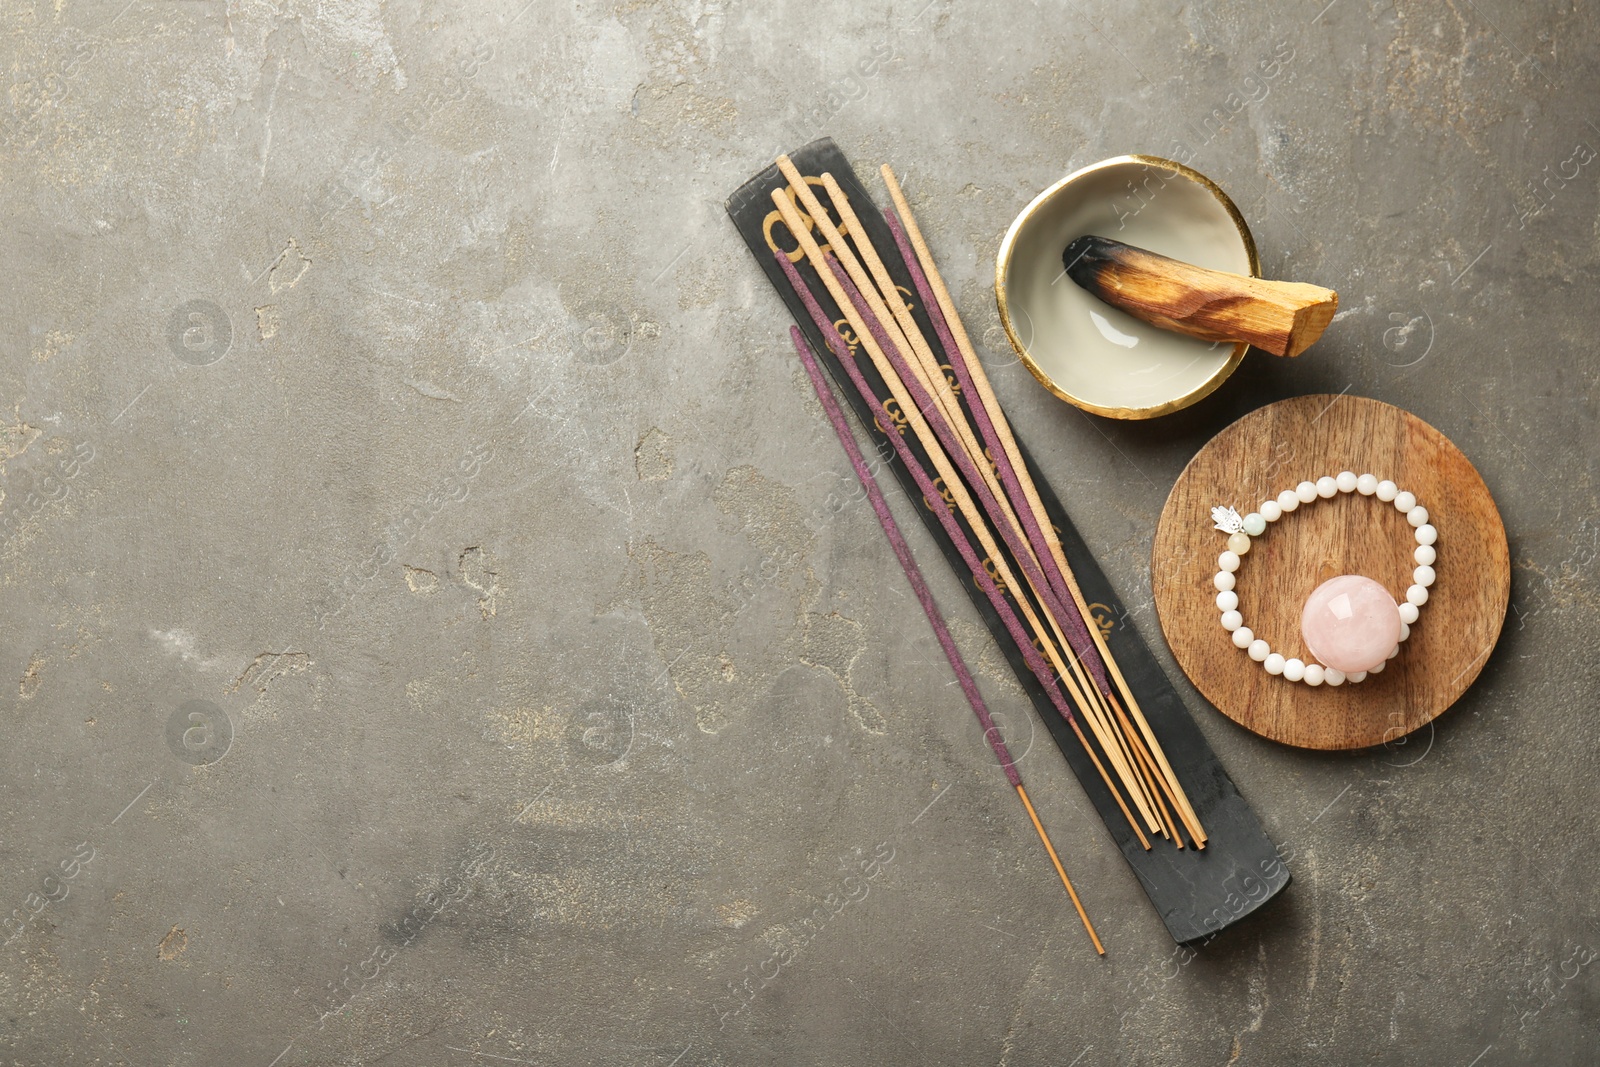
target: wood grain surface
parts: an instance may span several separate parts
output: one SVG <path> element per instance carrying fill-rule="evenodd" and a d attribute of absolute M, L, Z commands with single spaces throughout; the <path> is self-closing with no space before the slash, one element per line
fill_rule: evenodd
<path fill-rule="evenodd" d="M 1244 416 L 1205 445 L 1180 475 L 1163 510 L 1152 547 L 1152 587 L 1163 632 L 1180 666 L 1208 700 L 1235 722 L 1262 736 L 1294 746 L 1327 750 L 1356 749 L 1392 741 L 1426 724 L 1447 709 L 1475 679 L 1501 632 L 1509 601 L 1509 552 L 1502 520 L 1484 482 L 1468 459 L 1438 430 L 1399 408 L 1375 400 L 1345 395 L 1311 395 L 1274 403 Z M 1212 527 L 1212 506 L 1234 506 L 1243 516 L 1297 483 L 1346 470 L 1391 479 L 1417 496 L 1438 531 L 1437 580 L 1408 640 L 1383 671 L 1358 684 L 1313 687 L 1272 676 L 1233 644 L 1220 624 L 1213 579 L 1226 536 Z M 1306 598 L 1319 583 L 1341 573 L 1363 574 L 1382 583 L 1400 600 L 1411 581 L 1415 533 L 1395 506 L 1354 492 L 1301 506 L 1270 525 L 1242 561 L 1236 587 L 1245 624 L 1281 654 L 1311 662 L 1300 634 L 1300 615 Z"/>

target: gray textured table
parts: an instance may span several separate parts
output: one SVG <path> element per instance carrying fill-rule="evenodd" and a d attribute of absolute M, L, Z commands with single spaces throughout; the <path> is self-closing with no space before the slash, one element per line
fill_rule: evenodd
<path fill-rule="evenodd" d="M 0 351 L 0 681 L 7 685 L 0 804 L 0 1063 L 132 1065 L 859 1064 L 1585 1063 L 1600 1057 L 1600 917 L 1593 883 L 1597 496 L 1595 289 L 1600 259 L 1596 25 L 1592 16 L 1505 3 L 1224 5 L 736 4 L 327 4 L 115 2 L 7 7 L 0 191 L 9 260 Z M 1181 684 L 1199 723 L 1295 871 L 1284 897 L 1196 955 L 1175 950 L 945 568 L 928 575 L 1008 732 L 1109 953 L 1097 960 L 984 745 L 868 508 L 845 500 L 852 477 L 784 338 L 785 314 L 721 211 L 721 198 L 780 149 L 829 132 L 865 172 L 888 160 L 900 171 L 1011 414 L 1169 669 L 1148 593 L 1148 541 L 1169 485 L 1192 451 L 1237 415 L 1283 395 L 1346 390 L 1407 406 L 1471 455 L 1501 503 L 1514 552 L 1513 612 L 1479 683 L 1432 729 L 1373 753 L 1297 753 L 1242 733 Z M 1145 425 L 1100 421 L 1052 399 L 1010 356 L 992 304 L 992 259 L 1005 226 L 1034 193 L 1076 166 L 1132 150 L 1186 159 L 1230 190 L 1256 232 L 1266 272 L 1335 286 L 1345 309 L 1321 344 L 1293 363 L 1253 354 L 1228 386 L 1192 410 Z M 876 856 L 864 896 L 844 879 Z"/>

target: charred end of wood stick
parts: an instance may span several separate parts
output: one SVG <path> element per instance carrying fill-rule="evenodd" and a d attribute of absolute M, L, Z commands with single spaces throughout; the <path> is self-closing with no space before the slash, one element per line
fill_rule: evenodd
<path fill-rule="evenodd" d="M 1337 310 L 1336 292 L 1310 284 L 1266 280 L 1203 268 L 1100 236 L 1085 235 L 1070 242 L 1062 255 L 1066 272 L 1078 285 L 1105 302 L 1156 326 L 1208 341 L 1245 342 L 1277 355 L 1296 356 L 1315 341 L 1328 326 Z"/>

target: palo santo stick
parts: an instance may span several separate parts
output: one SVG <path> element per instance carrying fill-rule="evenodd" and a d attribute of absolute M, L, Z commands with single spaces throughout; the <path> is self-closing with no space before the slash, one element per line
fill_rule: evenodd
<path fill-rule="evenodd" d="M 1338 299 L 1335 291 L 1309 284 L 1268 280 L 1203 268 L 1100 236 L 1084 235 L 1067 244 L 1063 257 L 1067 274 L 1084 289 L 1105 302 L 1156 326 L 1207 341 L 1245 342 L 1276 355 L 1294 357 L 1319 338 L 1337 311 Z"/>
<path fill-rule="evenodd" d="M 951 489 L 974 534 L 994 562 L 999 579 L 1020 589 L 945 455 L 879 347 L 874 334 L 857 311 L 793 203 L 780 188 L 771 197 L 782 218 L 872 360 L 940 476 Z M 1145 850 L 1150 844 L 1106 770 L 1052 682 L 1048 667 L 1039 657 L 1017 619 L 947 511 L 934 510 L 977 581 L 999 613 L 1018 648 L 1055 705 L 1072 728 Z M 939 497 L 931 481 L 911 458 L 900 435 L 891 429 L 887 435 L 928 500 Z M 1016 599 L 1043 649 L 1063 676 L 1067 673 L 1024 596 Z M 815 304 L 787 257 L 779 253 L 779 261 L 802 300 Z M 852 359 L 841 362 L 859 392 L 870 401 L 873 396 Z M 831 243 L 840 243 L 837 232 L 824 218 L 817 220 Z M 820 331 L 832 328 L 818 308 L 812 307 Z M 1107 757 L 1116 762 L 1114 746 L 1107 745 Z M 1076 704 L 1083 708 L 1082 694 L 1073 693 Z"/>
<path fill-rule="evenodd" d="M 1123 697 L 1150 750 L 1172 788 L 1179 813 L 1199 848 L 1203 848 L 1207 838 L 1187 797 L 1108 648 L 1069 567 L 1032 479 L 962 322 L 893 171 L 886 163 L 880 170 L 921 267 L 962 356 L 1024 492 L 1028 505 L 1041 527 L 1051 553 L 1107 669 Z"/>

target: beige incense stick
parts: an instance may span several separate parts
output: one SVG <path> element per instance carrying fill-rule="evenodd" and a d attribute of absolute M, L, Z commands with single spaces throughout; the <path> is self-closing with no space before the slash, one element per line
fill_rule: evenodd
<path fill-rule="evenodd" d="M 900 407 L 908 423 L 954 497 L 986 554 L 994 561 L 999 580 L 1021 590 L 960 479 L 891 366 L 877 344 L 870 329 L 840 285 L 795 205 L 781 188 L 773 192 L 772 199 L 784 221 L 854 331 Z M 1075 702 L 1082 708 L 1085 700 L 1077 690 L 1026 598 L 1018 597 L 1018 604 L 1056 670 L 1067 680 Z M 1074 730 L 1145 848 L 1150 846 L 1091 746 L 1074 723 Z M 818 207 L 812 219 L 835 251 L 844 245 L 841 237 Z M 871 284 L 862 294 L 875 318 L 888 319 L 889 315 Z M 1119 759 L 1116 746 L 1101 738 L 1102 746 L 1123 780 L 1133 777 Z M 1142 798 L 1130 789 L 1135 804 L 1142 807 Z M 1085 713 L 1093 731 L 1097 722 Z M 789 162 L 780 158 L 780 167 Z"/>
<path fill-rule="evenodd" d="M 1032 509 L 1091 636 L 1149 748 L 1174 791 L 1174 800 L 1196 844 L 1203 848 L 1206 838 L 1195 812 L 1104 641 L 1061 550 L 1051 524 L 1018 449 L 961 320 L 892 169 L 886 165 L 880 170 L 917 256 L 979 392 L 978 400 L 984 403 Z"/>

